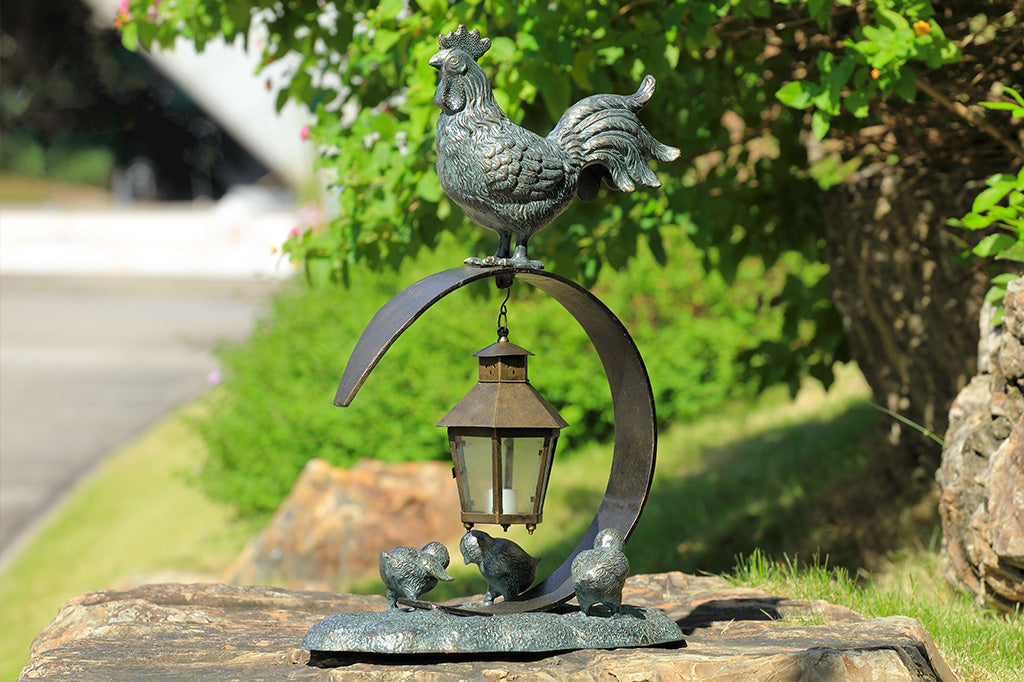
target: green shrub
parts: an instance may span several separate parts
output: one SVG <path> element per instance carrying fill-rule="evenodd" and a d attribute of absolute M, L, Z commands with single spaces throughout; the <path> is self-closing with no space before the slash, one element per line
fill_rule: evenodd
<path fill-rule="evenodd" d="M 29 136 L 21 134 L 15 131 L 4 131 L 2 144 L 0 144 L 0 168 L 3 172 L 32 177 L 44 177 L 46 173 L 46 161 L 45 150 Z"/>
<path fill-rule="evenodd" d="M 225 382 L 213 395 L 210 413 L 199 425 L 211 455 L 201 477 L 212 496 L 234 502 L 244 515 L 268 514 L 275 509 L 308 459 L 319 457 L 343 466 L 365 457 L 394 461 L 448 457 L 445 434 L 434 425 L 476 381 L 476 362 L 472 354 L 494 341 L 502 295 L 489 280 L 469 286 L 441 300 L 398 339 L 347 409 L 333 407 L 333 395 L 354 344 L 378 308 L 415 280 L 460 262 L 456 249 L 443 247 L 416 266 L 407 266 L 398 273 L 366 273 L 345 289 L 338 287 L 309 288 L 301 281 L 288 286 L 273 301 L 269 313 L 247 341 L 221 351 Z M 668 267 L 654 267 L 654 258 L 642 248 L 626 270 L 603 272 L 594 291 L 629 328 L 649 368 L 660 423 L 688 420 L 730 398 L 755 393 L 756 383 L 735 359 L 741 351 L 779 334 L 783 323 L 777 310 L 758 301 L 787 275 L 779 266 L 767 272 L 753 259 L 745 262 L 731 287 L 717 273 L 704 273 L 699 252 L 680 241 L 670 250 Z M 536 353 L 530 364 L 530 380 L 570 423 L 559 445 L 560 452 L 612 437 L 610 394 L 602 367 L 583 330 L 557 303 L 523 283 L 514 285 L 508 307 L 510 339 Z"/>
<path fill-rule="evenodd" d="M 115 164 L 115 155 L 109 148 L 94 146 L 65 147 L 57 146 L 47 152 L 47 162 L 48 174 L 55 179 L 104 187 L 108 186 Z"/>

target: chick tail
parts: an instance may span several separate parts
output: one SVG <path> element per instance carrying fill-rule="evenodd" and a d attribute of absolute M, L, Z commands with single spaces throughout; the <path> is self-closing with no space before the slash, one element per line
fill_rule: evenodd
<path fill-rule="evenodd" d="M 626 96 L 603 94 L 585 98 L 568 109 L 547 138 L 566 151 L 579 173 L 577 193 L 582 200 L 590 200 L 596 197 L 602 179 L 613 189 L 629 192 L 635 191 L 637 183 L 651 187 L 658 187 L 662 184 L 647 164 L 649 158 L 668 163 L 681 155 L 679 149 L 662 144 L 651 135 L 636 116 L 653 94 L 655 89 L 655 79 L 648 74 L 635 94 Z"/>

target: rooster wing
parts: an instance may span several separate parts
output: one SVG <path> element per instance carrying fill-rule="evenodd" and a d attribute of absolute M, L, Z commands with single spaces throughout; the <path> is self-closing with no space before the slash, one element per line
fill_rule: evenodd
<path fill-rule="evenodd" d="M 489 196 L 513 203 L 531 202 L 562 194 L 569 178 L 565 154 L 547 140 L 513 124 L 508 124 L 502 136 L 484 136 L 481 140 L 482 167 Z"/>

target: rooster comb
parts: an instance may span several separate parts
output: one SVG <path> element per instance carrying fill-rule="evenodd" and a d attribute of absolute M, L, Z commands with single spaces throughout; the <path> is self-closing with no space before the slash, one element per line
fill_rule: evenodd
<path fill-rule="evenodd" d="M 439 46 L 443 49 L 459 49 L 470 56 L 477 61 L 491 46 L 490 38 L 480 38 L 479 28 L 468 31 L 464 25 L 460 24 L 456 30 L 443 34 L 438 37 Z"/>

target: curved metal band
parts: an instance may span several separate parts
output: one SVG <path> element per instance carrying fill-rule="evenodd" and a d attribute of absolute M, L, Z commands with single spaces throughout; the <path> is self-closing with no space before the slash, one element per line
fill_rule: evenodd
<path fill-rule="evenodd" d="M 608 484 L 601 504 L 592 522 L 577 546 L 554 572 L 519 598 L 473 609 L 490 613 L 509 613 L 544 610 L 570 599 L 574 594 L 570 573 L 571 561 L 581 551 L 592 548 L 597 531 L 606 528 L 617 528 L 628 538 L 639 519 L 650 489 L 654 471 L 657 439 L 654 399 L 647 371 L 636 345 L 618 318 L 595 296 L 574 282 L 548 272 L 516 268 L 481 268 L 465 266 L 440 272 L 420 280 L 395 296 L 377 312 L 358 341 L 346 367 L 335 400 L 337 406 L 347 406 L 387 350 L 404 331 L 433 304 L 466 284 L 489 277 L 517 278 L 537 287 L 559 302 L 581 325 L 598 353 L 609 381 L 614 413 L 614 452 Z"/>

